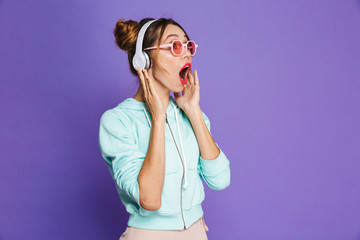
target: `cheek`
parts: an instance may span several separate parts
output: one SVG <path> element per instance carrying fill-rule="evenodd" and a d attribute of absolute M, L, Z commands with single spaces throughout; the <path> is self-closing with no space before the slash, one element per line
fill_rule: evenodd
<path fill-rule="evenodd" d="M 172 55 L 165 55 L 162 60 L 161 63 L 166 64 L 166 66 L 169 70 L 175 68 L 176 66 L 177 58 Z"/>
<path fill-rule="evenodd" d="M 177 60 L 176 56 L 175 58 L 172 54 L 170 55 L 164 55 L 160 57 L 159 56 L 159 61 L 162 66 L 171 74 L 169 75 L 177 75 L 179 70 L 177 66 L 178 66 Z"/>
<path fill-rule="evenodd" d="M 178 64 L 179 59 L 177 57 L 173 56 L 171 52 L 170 51 L 166 52 L 165 51 L 160 53 L 158 56 L 158 62 L 162 67 L 166 69 L 166 71 L 164 71 L 159 67 L 161 66 L 154 66 L 154 76 L 158 78 L 161 82 L 162 80 L 166 81 L 166 84 L 169 84 L 169 79 L 172 83 L 178 80 L 179 68 L 179 62 Z"/>

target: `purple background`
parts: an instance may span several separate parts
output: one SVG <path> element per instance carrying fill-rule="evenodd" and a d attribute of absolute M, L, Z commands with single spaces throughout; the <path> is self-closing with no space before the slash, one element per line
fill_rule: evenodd
<path fill-rule="evenodd" d="M 205 186 L 206 198 L 203 204 L 209 239 L 282 240 L 360 240 L 360 0 L 265 1 L 174 1 L 28 1 L 0 0 L 0 122 L 1 126 L 0 209 L 0 239 L 118 239 L 126 227 L 128 215 L 118 196 L 109 172 L 98 148 L 98 128 L 101 114 L 137 92 L 137 79 L 130 74 L 126 54 L 115 45 L 112 32 L 118 18 L 139 20 L 145 17 L 170 17 L 179 22 L 199 45 L 198 53 L 193 60 L 193 69 L 197 69 L 201 88 L 201 107 L 211 120 L 212 135 L 231 162 L 231 185 L 223 191 L 214 191 Z"/>

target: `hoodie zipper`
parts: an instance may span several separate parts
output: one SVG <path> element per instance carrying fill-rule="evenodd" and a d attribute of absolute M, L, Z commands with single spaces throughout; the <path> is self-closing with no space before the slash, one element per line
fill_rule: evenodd
<path fill-rule="evenodd" d="M 167 123 L 172 136 L 174 142 L 177 150 L 180 157 L 183 169 L 182 180 L 181 180 L 180 197 L 180 205 L 182 218 L 184 226 L 183 230 L 187 229 L 186 228 L 186 226 L 183 214 L 182 203 L 182 191 L 184 175 L 184 164 L 180 153 L 178 148 L 172 131 L 169 123 L 167 117 L 167 113 L 165 113 L 166 115 L 166 123 Z"/>

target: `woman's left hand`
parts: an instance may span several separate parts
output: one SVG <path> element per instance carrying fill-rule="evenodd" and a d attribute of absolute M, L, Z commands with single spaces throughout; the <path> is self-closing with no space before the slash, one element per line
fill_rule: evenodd
<path fill-rule="evenodd" d="M 200 104 L 199 106 L 200 98 L 200 89 L 199 82 L 197 74 L 197 70 L 194 71 L 195 79 L 191 73 L 191 69 L 188 73 L 188 80 L 187 86 L 185 86 L 181 96 L 180 97 L 180 93 L 178 93 L 174 92 L 175 100 L 177 104 L 185 113 L 191 111 L 200 109 Z"/>

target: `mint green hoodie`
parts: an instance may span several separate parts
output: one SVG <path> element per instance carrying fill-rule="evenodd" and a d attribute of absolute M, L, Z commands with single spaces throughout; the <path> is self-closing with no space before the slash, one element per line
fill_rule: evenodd
<path fill-rule="evenodd" d="M 211 189 L 220 190 L 225 189 L 230 183 L 230 174 L 229 161 L 221 149 L 218 157 L 213 160 L 206 160 L 201 157 L 195 134 L 188 118 L 182 109 L 178 107 L 174 99 L 170 94 L 168 107 L 166 111 L 167 117 L 165 133 L 165 175 L 163 189 L 161 197 L 161 208 L 155 211 L 148 211 L 140 206 L 139 197 L 139 186 L 137 178 L 146 155 L 149 142 L 152 118 L 144 102 L 140 102 L 132 98 L 127 98 L 117 106 L 104 112 L 100 119 L 99 140 L 100 151 L 109 169 L 111 175 L 114 180 L 120 198 L 130 216 L 128 222 L 128 226 L 146 229 L 161 230 L 182 230 L 188 228 L 196 221 L 203 216 L 203 210 L 201 204 L 205 197 L 202 178 Z M 204 121 L 210 132 L 210 121 L 203 112 Z"/>

